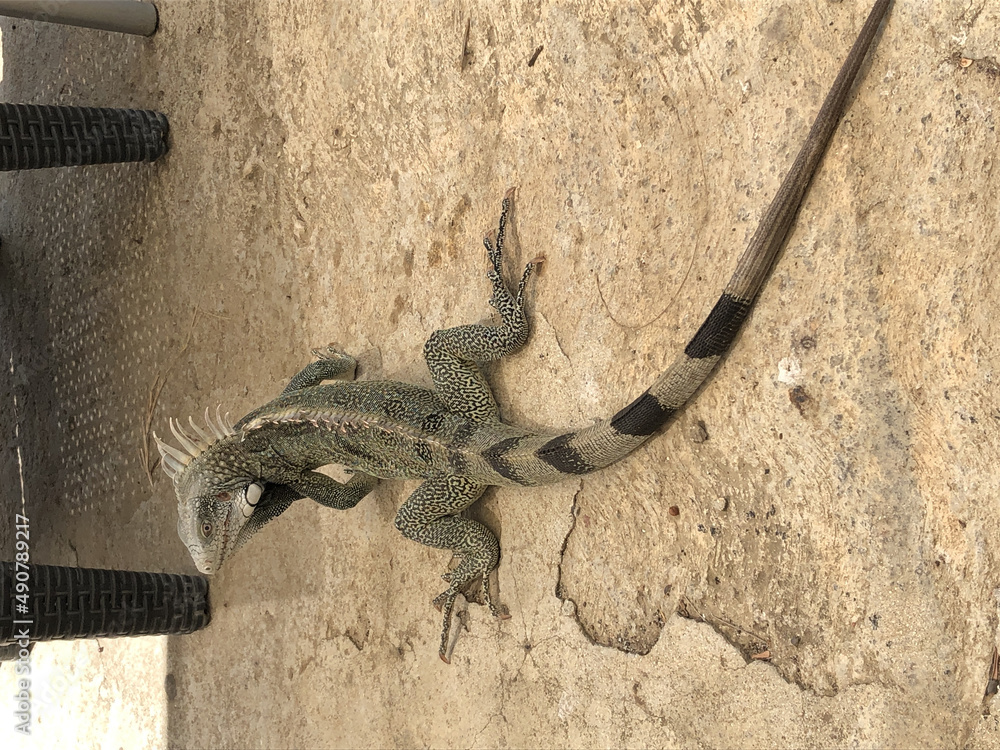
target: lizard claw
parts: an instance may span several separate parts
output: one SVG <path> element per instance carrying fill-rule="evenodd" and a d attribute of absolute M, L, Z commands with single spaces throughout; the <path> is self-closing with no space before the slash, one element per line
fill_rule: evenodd
<path fill-rule="evenodd" d="M 537 266 L 545 261 L 545 255 L 539 255 L 529 261 L 526 265 L 517 289 L 516 298 L 516 302 L 519 306 L 523 304 L 523 297 L 525 288 L 528 281 Z"/>
<path fill-rule="evenodd" d="M 492 274 L 496 274 L 499 277 L 502 272 L 502 239 L 498 243 L 496 230 L 491 229 L 483 235 L 483 244 L 487 251 L 488 259 L 492 268 L 490 274 L 492 282 Z"/>
<path fill-rule="evenodd" d="M 439 649 L 439 655 L 443 662 L 450 664 L 448 653 L 449 638 L 451 629 L 452 610 L 459 591 L 453 580 L 452 571 L 441 576 L 444 580 L 452 582 L 450 587 L 435 598 L 432 603 L 435 608 L 442 613 L 443 620 L 441 637 Z M 482 576 L 481 592 L 484 604 L 488 607 L 492 615 L 499 620 L 506 620 L 511 619 L 510 613 L 503 607 L 499 606 L 494 602 L 489 589 L 490 574 L 485 572 Z"/>
<path fill-rule="evenodd" d="M 439 656 L 446 664 L 450 664 L 450 659 L 448 653 L 449 638 L 451 626 L 451 616 L 455 600 L 458 592 L 450 588 L 434 600 L 435 606 L 439 607 L 443 615 L 443 621 L 442 630 L 439 648 Z"/>

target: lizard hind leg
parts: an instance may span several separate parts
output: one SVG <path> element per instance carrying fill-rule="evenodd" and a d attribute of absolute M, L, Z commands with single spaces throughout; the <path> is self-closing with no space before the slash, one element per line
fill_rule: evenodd
<path fill-rule="evenodd" d="M 426 480 L 400 508 L 395 521 L 396 527 L 405 537 L 431 547 L 450 550 L 462 560 L 457 567 L 442 577 L 449 583 L 448 589 L 435 599 L 435 604 L 443 609 L 443 619 L 439 650 L 440 658 L 447 663 L 452 610 L 456 597 L 468 583 L 481 576 L 485 602 L 494 616 L 505 620 L 505 615 L 494 603 L 488 589 L 489 574 L 498 566 L 500 552 L 499 542 L 492 531 L 477 521 L 456 515 L 472 504 L 482 494 L 485 486 L 463 477 L 450 476 Z"/>
<path fill-rule="evenodd" d="M 524 309 L 524 288 L 534 269 L 542 259 L 537 257 L 527 264 L 516 290 L 513 294 L 503 277 L 503 248 L 513 191 L 508 191 L 503 200 L 498 229 L 483 239 L 490 265 L 487 274 L 492 287 L 490 304 L 498 311 L 501 321 L 499 326 L 473 324 L 435 331 L 425 344 L 424 355 L 437 391 L 451 410 L 461 413 L 474 420 L 494 422 L 499 419 L 498 407 L 478 363 L 498 360 L 523 346 L 529 334 L 529 322 Z"/>

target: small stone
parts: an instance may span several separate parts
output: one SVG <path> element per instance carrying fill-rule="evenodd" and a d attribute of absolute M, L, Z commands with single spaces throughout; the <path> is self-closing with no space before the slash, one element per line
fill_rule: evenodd
<path fill-rule="evenodd" d="M 706 423 L 702 420 L 697 420 L 690 428 L 690 437 L 692 442 L 700 444 L 706 442 L 709 438 Z"/>
<path fill-rule="evenodd" d="M 674 505 L 675 506 L 670 506 L 668 509 L 668 513 L 672 516 L 678 516 L 680 511 L 679 510 L 678 506 Z"/>
<path fill-rule="evenodd" d="M 725 511 L 728 507 L 728 499 L 724 497 L 720 497 L 715 499 L 712 503 L 712 509 L 720 513 Z"/>

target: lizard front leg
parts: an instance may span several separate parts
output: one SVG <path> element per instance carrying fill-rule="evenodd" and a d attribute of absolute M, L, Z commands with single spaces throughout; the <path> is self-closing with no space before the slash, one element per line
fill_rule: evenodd
<path fill-rule="evenodd" d="M 471 505 L 482 493 L 486 487 L 466 478 L 450 476 L 425 481 L 400 508 L 395 520 L 395 526 L 404 536 L 427 546 L 450 550 L 462 561 L 454 570 L 442 576 L 451 585 L 434 602 L 442 608 L 443 622 L 438 656 L 446 663 L 450 663 L 447 652 L 453 606 L 457 595 L 467 583 L 481 576 L 483 599 L 495 617 L 505 618 L 493 602 L 488 587 L 489 575 L 499 562 L 500 548 L 497 538 L 489 528 L 474 520 L 456 515 Z"/>
<path fill-rule="evenodd" d="M 240 508 L 247 520 L 240 530 L 231 552 L 239 548 L 265 525 L 285 511 L 294 502 L 308 496 L 324 506 L 342 510 L 353 508 L 377 484 L 377 479 L 363 474 L 356 474 L 345 484 L 315 472 L 304 472 L 296 477 L 281 477 L 287 481 L 277 481 L 272 478 L 253 483 L 242 494 L 243 501 Z"/>
<path fill-rule="evenodd" d="M 347 375 L 347 379 L 353 379 L 357 363 L 354 357 L 330 345 L 323 349 L 313 349 L 312 353 L 318 359 L 307 365 L 293 377 L 283 391 L 282 395 L 304 388 L 318 385 L 324 381 Z"/>
<path fill-rule="evenodd" d="M 352 475 L 348 482 L 343 483 L 323 474 L 313 471 L 304 471 L 293 475 L 283 472 L 272 479 L 265 477 L 265 481 L 287 487 L 302 497 L 307 497 L 326 507 L 341 510 L 354 508 L 377 484 L 377 478 L 359 472 Z"/>

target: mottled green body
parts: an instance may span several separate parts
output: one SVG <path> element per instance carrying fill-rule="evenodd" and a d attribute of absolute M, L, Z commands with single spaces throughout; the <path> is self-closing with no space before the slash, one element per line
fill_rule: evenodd
<path fill-rule="evenodd" d="M 267 454 L 264 464 L 275 464 L 278 456 L 294 456 L 297 467 L 311 470 L 331 463 L 383 479 L 428 479 L 458 474 L 484 484 L 513 484 L 492 470 L 480 457 L 483 450 L 503 440 L 528 435 L 524 430 L 497 422 L 481 423 L 452 411 L 434 391 L 401 382 L 370 381 L 319 385 L 288 393 L 247 415 L 236 428 L 243 430 L 243 444 Z"/>

